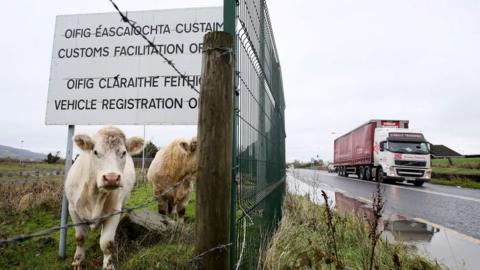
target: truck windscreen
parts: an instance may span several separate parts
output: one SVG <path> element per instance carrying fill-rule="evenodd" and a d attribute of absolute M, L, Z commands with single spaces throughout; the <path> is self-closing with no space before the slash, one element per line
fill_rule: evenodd
<path fill-rule="evenodd" d="M 386 149 L 391 152 L 398 153 L 420 154 L 429 154 L 429 148 L 426 142 L 402 142 L 388 141 Z"/>

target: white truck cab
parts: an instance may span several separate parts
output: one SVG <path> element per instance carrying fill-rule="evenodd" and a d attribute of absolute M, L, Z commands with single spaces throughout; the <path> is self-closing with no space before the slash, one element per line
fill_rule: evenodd
<path fill-rule="evenodd" d="M 425 182 L 430 181 L 431 175 L 431 162 L 429 145 L 421 132 L 402 128 L 376 128 L 374 135 L 374 151 L 373 155 L 374 159 L 374 170 L 373 174 L 379 178 L 388 179 L 400 182 L 405 181 L 412 183 L 417 186 L 421 186 Z"/>

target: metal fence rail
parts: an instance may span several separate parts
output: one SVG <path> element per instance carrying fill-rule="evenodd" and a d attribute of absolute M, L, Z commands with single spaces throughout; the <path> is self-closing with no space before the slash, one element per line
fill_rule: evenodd
<path fill-rule="evenodd" d="M 259 259 L 259 251 L 269 240 L 281 216 L 281 207 L 283 195 L 285 191 L 285 143 L 284 114 L 285 107 L 281 69 L 267 6 L 265 0 L 247 0 L 229 1 L 225 0 L 224 9 L 225 30 L 229 31 L 228 26 L 233 25 L 235 40 L 235 74 L 234 145 L 232 199 L 232 213 L 231 236 L 233 244 L 231 248 L 231 269 L 255 269 Z"/>

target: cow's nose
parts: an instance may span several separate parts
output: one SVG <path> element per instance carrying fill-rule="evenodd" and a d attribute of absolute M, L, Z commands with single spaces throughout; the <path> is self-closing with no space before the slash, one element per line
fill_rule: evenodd
<path fill-rule="evenodd" d="M 104 174 L 103 177 L 104 186 L 107 187 L 118 187 L 120 183 L 120 179 L 121 177 L 119 174 L 115 173 L 107 173 L 109 174 Z"/>

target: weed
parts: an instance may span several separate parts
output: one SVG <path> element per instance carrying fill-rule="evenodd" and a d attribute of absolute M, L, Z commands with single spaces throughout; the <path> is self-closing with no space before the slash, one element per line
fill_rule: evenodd
<path fill-rule="evenodd" d="M 334 258 L 334 262 L 336 263 L 338 269 L 339 268 L 344 268 L 340 266 L 343 264 L 340 262 L 337 249 L 336 238 L 336 227 L 334 223 L 333 222 L 333 216 L 332 210 L 330 206 L 327 194 L 322 189 L 321 193 L 323 198 L 324 198 L 325 204 L 325 214 L 327 229 L 328 240 L 328 244 L 330 251 L 331 257 Z"/>
<path fill-rule="evenodd" d="M 369 269 L 372 270 L 373 268 L 375 253 L 375 249 L 379 239 L 382 232 L 378 229 L 381 218 L 383 213 L 384 205 L 382 189 L 381 185 L 381 181 L 377 181 L 376 188 L 373 198 L 372 206 L 373 210 L 373 218 L 368 220 L 369 226 L 370 251 L 369 264 Z"/>

